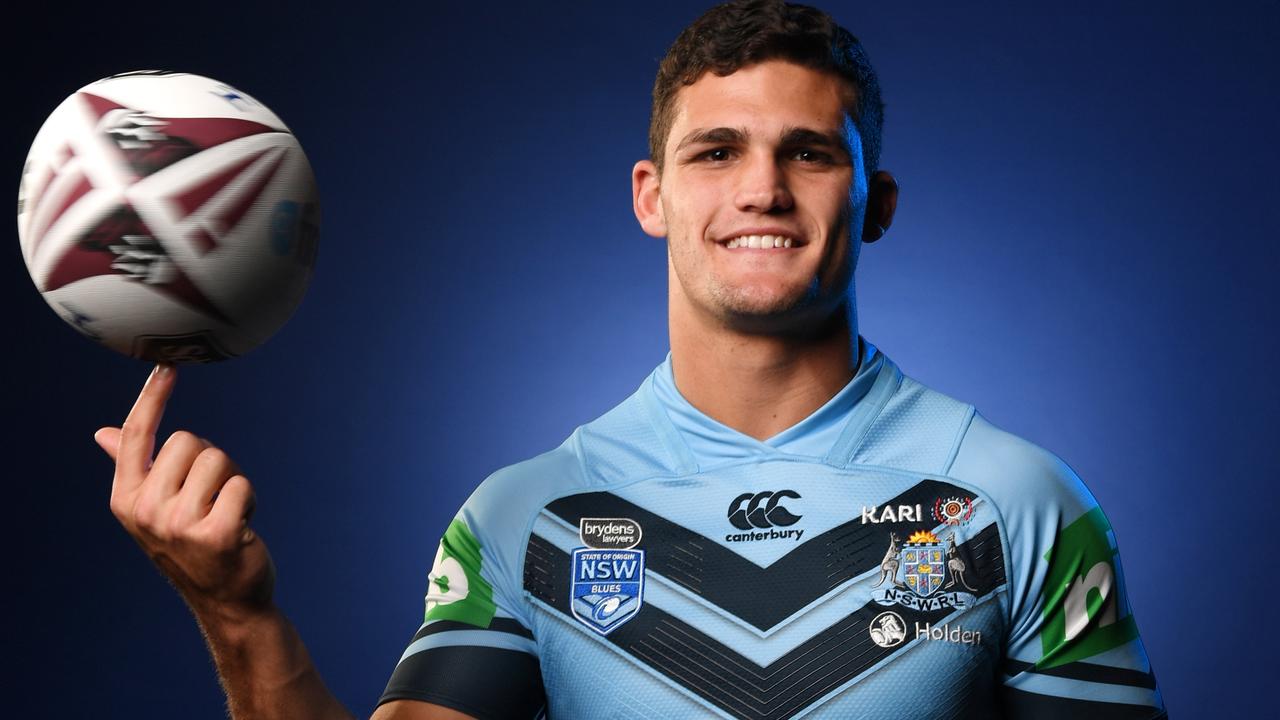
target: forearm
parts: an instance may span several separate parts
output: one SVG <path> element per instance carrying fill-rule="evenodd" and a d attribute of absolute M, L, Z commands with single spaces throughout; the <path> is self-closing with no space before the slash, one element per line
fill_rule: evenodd
<path fill-rule="evenodd" d="M 215 611 L 197 611 L 196 615 L 216 665 L 232 717 L 236 720 L 282 720 L 303 717 L 319 720 L 349 720 L 353 717 L 329 691 L 313 664 L 299 634 L 283 614 L 273 606 L 264 612 L 244 617 L 226 617 Z"/>

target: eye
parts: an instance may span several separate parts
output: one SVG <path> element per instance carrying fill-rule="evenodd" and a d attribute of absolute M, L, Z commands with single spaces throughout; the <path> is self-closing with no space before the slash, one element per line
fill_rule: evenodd
<path fill-rule="evenodd" d="M 834 159 L 830 154 L 816 150 L 807 148 L 798 150 L 792 154 L 793 159 L 806 164 L 830 164 L 834 163 Z"/>
<path fill-rule="evenodd" d="M 732 151 L 728 148 L 714 148 L 700 154 L 696 159 L 709 161 L 715 163 L 725 162 L 732 159 Z"/>

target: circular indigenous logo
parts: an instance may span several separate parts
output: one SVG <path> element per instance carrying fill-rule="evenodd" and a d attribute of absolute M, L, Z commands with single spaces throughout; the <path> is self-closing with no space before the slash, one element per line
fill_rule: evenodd
<path fill-rule="evenodd" d="M 962 497 L 937 498 L 933 508 L 933 515 L 935 520 L 941 523 L 953 526 L 965 525 L 971 520 L 974 512 L 974 504 L 970 499 Z"/>
<path fill-rule="evenodd" d="M 895 647 L 903 642 L 906 636 L 905 623 L 899 615 L 892 611 L 885 611 L 876 616 L 870 623 L 869 632 L 872 641 L 880 647 L 887 648 Z"/>

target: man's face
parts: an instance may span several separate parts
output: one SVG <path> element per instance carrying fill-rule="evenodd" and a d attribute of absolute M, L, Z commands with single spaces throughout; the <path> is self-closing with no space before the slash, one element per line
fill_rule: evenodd
<path fill-rule="evenodd" d="M 741 329 L 763 331 L 799 330 L 810 321 L 826 317 L 842 302 L 852 277 L 858 244 L 852 240 L 851 227 L 861 230 L 867 195 L 860 139 L 844 108 L 849 90 L 840 78 L 783 61 L 767 61 L 722 77 L 709 73 L 680 91 L 659 181 L 657 218 L 668 239 L 672 278 L 672 301 Z"/>

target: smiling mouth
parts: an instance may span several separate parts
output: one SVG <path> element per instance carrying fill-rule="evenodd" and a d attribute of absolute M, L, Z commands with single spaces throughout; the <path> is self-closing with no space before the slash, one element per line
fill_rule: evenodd
<path fill-rule="evenodd" d="M 789 236 L 777 235 L 743 235 L 718 243 L 728 249 L 762 249 L 802 247 L 804 243 Z"/>

